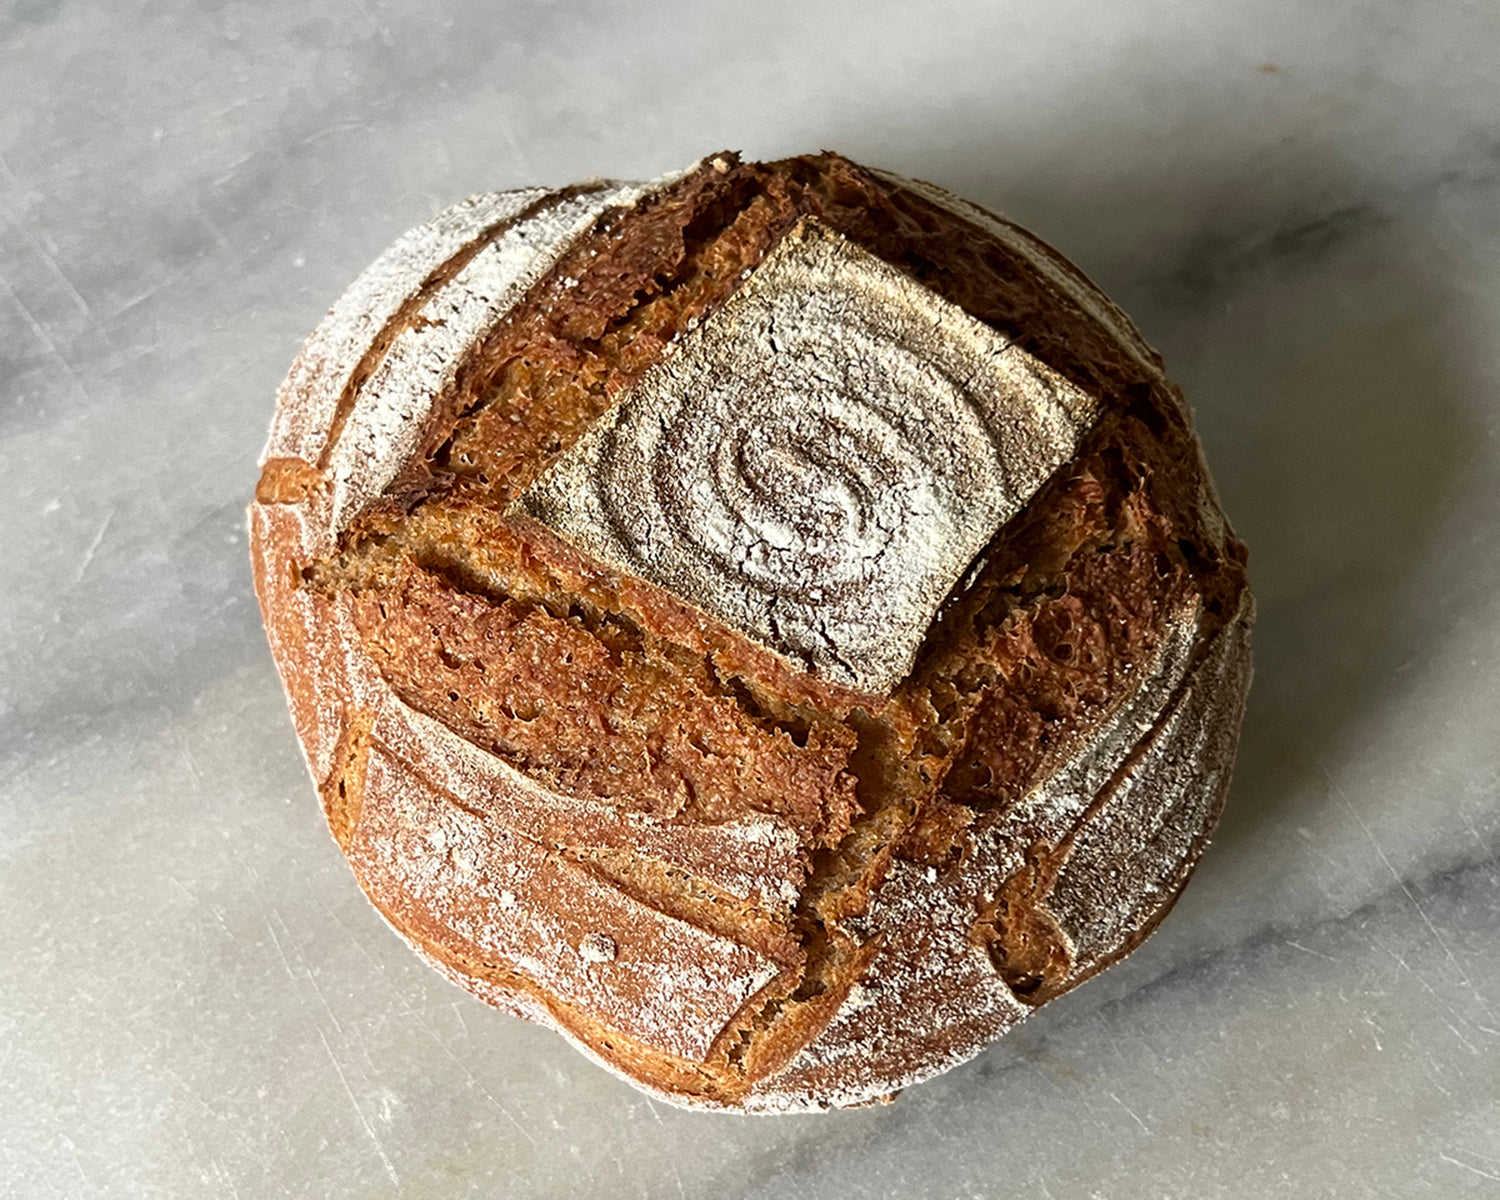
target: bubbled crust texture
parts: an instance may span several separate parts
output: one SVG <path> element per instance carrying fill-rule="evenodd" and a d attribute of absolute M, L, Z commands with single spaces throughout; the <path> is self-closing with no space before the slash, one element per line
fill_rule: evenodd
<path fill-rule="evenodd" d="M 550 1025 L 635 1084 L 683 1106 L 775 1113 L 868 1103 L 966 1060 L 1047 1000 L 1130 952 L 1171 907 L 1206 844 L 1224 800 L 1250 671 L 1251 604 L 1239 545 L 1225 526 L 1179 397 L 1131 323 L 1070 264 L 1026 232 L 932 187 L 825 157 L 762 166 L 722 156 L 644 187 L 604 184 L 473 197 L 402 239 L 351 287 L 309 341 L 283 386 L 250 522 L 257 591 L 300 739 L 334 833 L 366 894 L 397 931 L 444 974 L 491 1004 Z M 581 600 L 562 612 L 443 564 L 403 562 L 372 584 L 320 586 L 318 572 L 359 538 L 378 547 L 457 486 L 443 472 L 457 422 L 483 422 L 505 328 L 547 320 L 571 286 L 575 308 L 629 308 L 603 281 L 580 303 L 579 263 L 611 254 L 612 238 L 654 238 L 679 208 L 686 257 L 699 224 L 732 230 L 696 253 L 752 268 L 798 218 L 814 215 L 1007 336 L 1107 409 L 1076 455 L 987 546 L 935 619 L 911 679 L 884 697 L 821 682 L 647 583 L 612 573 L 540 529 L 469 523 L 457 536 L 500 544 Z M 641 692 L 677 690 L 695 706 L 670 738 L 628 701 L 659 767 L 631 778 L 624 724 L 615 760 L 567 757 L 567 730 L 513 707 L 571 672 L 596 679 L 653 655 L 632 677 Z M 730 293 L 708 289 L 703 311 L 640 329 L 599 393 L 612 400 Z M 743 752 L 694 755 L 704 737 Z M 555 459 L 587 423 L 545 446 Z M 983 287 L 958 267 L 983 257 Z M 475 674 L 504 662 L 503 685 Z"/>

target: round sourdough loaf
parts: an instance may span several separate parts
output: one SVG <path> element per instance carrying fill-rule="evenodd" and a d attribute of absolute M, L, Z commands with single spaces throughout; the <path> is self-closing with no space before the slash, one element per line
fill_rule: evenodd
<path fill-rule="evenodd" d="M 777 1113 L 872 1102 L 969 1058 L 1031 1011 L 1134 949 L 1170 908 L 1209 839 L 1228 781 L 1251 667 L 1245 553 L 1224 522 L 1180 395 L 1129 321 L 1071 263 L 1021 228 L 932 187 L 825 154 L 760 165 L 724 153 L 647 185 L 602 182 L 474 196 L 403 237 L 352 285 L 306 344 L 282 388 L 250 518 L 255 578 L 271 645 L 330 828 L 375 908 L 434 967 L 487 1002 L 548 1025 L 638 1086 L 680 1105 Z"/>

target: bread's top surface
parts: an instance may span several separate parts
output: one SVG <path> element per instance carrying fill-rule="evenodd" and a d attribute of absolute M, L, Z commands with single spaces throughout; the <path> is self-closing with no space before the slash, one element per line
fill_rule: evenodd
<path fill-rule="evenodd" d="M 354 370 L 318 369 L 360 338 L 314 340 L 290 378 L 259 493 L 266 505 L 322 505 L 291 557 L 310 613 L 352 650 L 417 724 L 470 749 L 443 752 L 512 776 L 508 804 L 542 813 L 525 835 L 636 903 L 748 951 L 732 1004 L 705 1007 L 699 1040 L 652 1036 L 600 1000 L 558 1020 L 579 1035 L 590 1020 L 634 1031 L 603 1055 L 661 1086 L 731 1102 L 783 1068 L 832 1019 L 888 935 L 871 929 L 872 896 L 899 910 L 897 879 L 951 877 L 975 927 L 961 932 L 1010 998 L 1045 999 L 1073 978 L 1078 948 L 1037 910 L 1063 864 L 1036 857 L 1028 887 L 983 897 L 963 881 L 965 859 L 990 831 L 1005 830 L 1004 861 L 1033 852 L 1039 827 L 1009 824 L 1042 782 L 1096 739 L 1184 633 L 1206 647 L 1241 609 L 1244 551 L 1223 528 L 1182 405 L 1130 324 L 1056 254 L 1020 231 L 923 186 L 869 172 L 833 155 L 746 165 L 725 154 L 654 188 L 596 186 L 477 200 L 446 223 L 461 251 L 431 236 L 384 274 L 406 299 L 374 305 Z M 517 990 L 416 906 L 396 921 L 459 975 Z M 646 951 L 621 929 L 591 929 L 579 980 L 625 970 Z M 768 515 L 755 507 L 814 464 L 834 479 L 807 509 Z M 847 527 L 814 550 L 808 531 L 872 521 L 880 536 L 846 590 Z M 767 853 L 736 875 L 703 838 L 754 827 Z M 799 547 L 785 558 L 758 556 L 744 529 L 768 529 Z M 348 746 L 328 759 L 325 795 L 350 789 Z M 638 831 L 632 840 L 582 834 L 614 812 Z M 447 886 L 451 912 L 488 902 L 456 876 Z M 418 752 L 376 745 L 413 771 Z M 862 478 L 849 462 L 889 464 Z M 938 371 L 908 368 L 913 351 Z"/>
<path fill-rule="evenodd" d="M 937 609 L 979 550 L 1073 451 L 1098 409 L 1092 400 L 989 327 L 808 217 L 786 234 L 723 307 L 681 337 L 664 361 L 648 372 L 512 505 L 598 560 L 661 586 L 736 631 L 838 683 L 866 693 L 886 694 L 908 674 Z"/>
<path fill-rule="evenodd" d="M 712 820 L 747 809 L 795 816 L 807 831 L 838 839 L 844 819 L 825 803 L 853 781 L 850 713 L 871 712 L 910 756 L 921 737 L 1011 743 L 1018 738 L 962 739 L 997 691 L 980 672 L 996 630 L 1025 593 L 1057 591 L 1056 557 L 1076 558 L 1073 599 L 1142 610 L 1189 585 L 1182 543 L 1219 553 L 1200 513 L 1192 436 L 1160 378 L 1104 337 L 1041 277 L 967 223 L 942 218 L 929 203 L 832 156 L 777 164 L 735 164 L 722 156 L 633 208 L 615 209 L 572 246 L 454 373 L 387 495 L 345 529 L 339 552 L 312 570 L 320 586 L 356 592 L 368 647 L 409 700 L 551 786 L 676 816 Z M 946 303 L 964 308 L 1000 345 L 1045 364 L 1104 414 L 1026 513 L 951 559 L 975 568 L 935 622 L 924 612 L 916 669 L 871 701 L 827 664 L 790 662 L 741 635 L 768 622 L 725 623 L 704 612 L 686 570 L 667 588 L 597 536 L 580 547 L 506 514 L 533 501 L 636 408 L 621 397 L 668 391 L 679 362 L 718 327 L 792 228 L 809 216 Z M 1086 627 L 1072 662 L 1035 650 L 1024 676 L 1033 689 L 1060 689 L 1053 708 L 1107 701 L 1110 673 L 1150 650 L 1116 627 L 1116 654 L 1088 655 Z M 588 524 L 585 505 L 570 504 L 556 522 Z M 609 480 L 597 470 L 572 486 L 586 495 Z M 1147 548 L 1152 518 L 1177 530 Z M 885 380 L 887 404 L 913 403 Z M 1035 717 L 1040 696 L 1019 701 Z"/>

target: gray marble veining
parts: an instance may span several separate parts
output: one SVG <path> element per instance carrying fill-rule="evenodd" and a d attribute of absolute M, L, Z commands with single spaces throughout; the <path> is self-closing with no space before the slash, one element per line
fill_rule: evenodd
<path fill-rule="evenodd" d="M 1500 329 L 1500 32 L 1485 4 L 1245 2 L 1184 13 L 1166 0 L 998 5 L 467 3 L 14 2 L 0 8 L 0 908 L 0 1191 L 19 1196 L 783 1196 L 1500 1196 Z M 1045 1011 L 974 1062 L 880 1110 L 774 1121 L 688 1115 L 646 1101 L 547 1034 L 471 1002 L 412 959 L 360 898 L 313 804 L 250 596 L 242 517 L 276 386 L 299 342 L 346 283 L 398 233 L 469 191 L 598 176 L 648 177 L 724 145 L 763 157 L 826 145 L 1004 209 L 1078 260 L 1137 319 L 1195 405 L 1226 508 L 1251 547 L 1258 600 L 1257 681 L 1222 835 L 1171 919 L 1136 957 Z"/>

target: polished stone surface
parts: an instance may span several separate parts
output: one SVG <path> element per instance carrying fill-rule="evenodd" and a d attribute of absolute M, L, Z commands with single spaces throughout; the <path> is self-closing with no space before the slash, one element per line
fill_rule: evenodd
<path fill-rule="evenodd" d="M 865 3 L 76 3 L 16 0 L 0 10 L 0 788 L 0 1194 L 29 1197 L 200 1196 L 1265 1197 L 1500 1196 L 1500 207 L 1500 29 L 1490 3 L 1071 3 L 876 5 Z M 1134 315 L 1195 403 L 1227 509 L 1251 548 L 1260 608 L 1256 688 L 1222 835 L 1164 929 L 1127 963 L 1055 1004 L 975 1061 L 879 1110 L 776 1120 L 685 1114 L 643 1099 L 546 1032 L 481 1007 L 416 962 L 366 905 L 321 825 L 250 596 L 242 516 L 277 381 L 326 305 L 394 235 L 466 192 L 591 175 L 650 176 L 725 145 L 761 157 L 823 146 L 938 183 L 1015 215 L 1083 265 Z"/>

